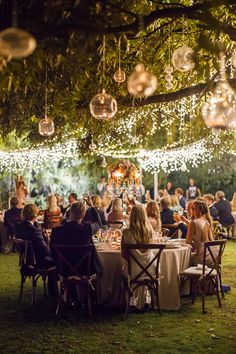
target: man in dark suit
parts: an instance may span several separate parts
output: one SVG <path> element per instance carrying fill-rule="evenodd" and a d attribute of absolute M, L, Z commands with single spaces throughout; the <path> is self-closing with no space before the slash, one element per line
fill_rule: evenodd
<path fill-rule="evenodd" d="M 216 203 L 214 204 L 215 208 L 217 208 L 218 211 L 219 221 L 222 225 L 226 227 L 228 226 L 232 226 L 233 230 L 233 236 L 235 236 L 235 220 L 231 212 L 231 207 L 230 203 L 225 197 L 225 195 L 223 191 L 217 191 L 215 195 Z"/>
<path fill-rule="evenodd" d="M 17 197 L 12 197 L 10 200 L 10 206 L 11 208 L 5 212 L 4 217 L 4 225 L 7 229 L 7 235 L 9 236 L 13 236 L 15 233 L 16 224 L 22 221 L 22 211 L 23 209 L 17 207 L 19 202 Z"/>
<path fill-rule="evenodd" d="M 214 204 L 213 205 L 214 201 L 214 196 L 211 194 L 205 194 L 203 197 L 205 200 L 209 208 L 209 211 L 211 216 L 213 220 L 214 221 L 218 221 L 219 219 L 218 215 L 218 211 Z"/>
<path fill-rule="evenodd" d="M 33 204 L 27 204 L 24 208 L 22 213 L 23 221 L 19 224 L 17 224 L 16 229 L 16 237 L 24 240 L 28 240 L 32 242 L 32 245 L 35 253 L 36 263 L 39 268 L 48 268 L 54 265 L 54 261 L 51 256 L 49 248 L 46 243 L 42 234 L 42 230 L 38 228 L 34 225 L 37 219 L 38 212 L 38 208 Z"/>
<path fill-rule="evenodd" d="M 170 238 L 176 231 L 176 229 L 179 229 L 181 232 L 183 237 L 186 237 L 187 232 L 187 228 L 182 221 L 178 219 L 176 221 L 175 218 L 175 214 L 170 208 L 171 204 L 171 200 L 169 196 L 165 197 L 162 197 L 160 201 L 160 205 L 161 211 L 160 213 L 162 225 L 173 225 L 173 228 L 170 229 Z"/>
<path fill-rule="evenodd" d="M 93 222 L 83 222 L 86 212 L 86 206 L 83 201 L 79 201 L 75 202 L 71 205 L 70 212 L 70 220 L 65 224 L 52 230 L 52 234 L 50 240 L 50 245 L 54 259 L 56 256 L 53 250 L 53 245 L 59 244 L 68 245 L 85 245 L 93 243 L 92 237 L 101 227 L 101 220 L 99 214 L 93 206 L 92 200 L 88 196 L 87 202 L 90 207 L 90 214 L 92 218 Z M 92 257 L 91 264 L 91 269 L 92 273 L 100 271 L 100 267 L 97 254 L 95 247 Z"/>
<path fill-rule="evenodd" d="M 180 206 L 183 208 L 184 211 L 186 208 L 186 198 L 184 198 L 183 193 L 183 189 L 181 188 L 176 188 L 175 190 L 175 194 L 177 197 L 179 201 Z"/>

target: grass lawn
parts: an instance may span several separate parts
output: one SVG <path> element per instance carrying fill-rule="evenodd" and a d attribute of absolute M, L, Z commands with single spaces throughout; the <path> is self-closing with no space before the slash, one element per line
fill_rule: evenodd
<path fill-rule="evenodd" d="M 231 285 L 231 292 L 226 295 L 222 309 L 218 308 L 216 296 L 207 296 L 207 314 L 203 315 L 201 311 L 201 302 L 199 298 L 193 306 L 189 298 L 184 298 L 181 302 L 181 309 L 177 312 L 163 312 L 161 318 L 158 313 L 152 312 L 144 314 L 130 314 L 127 320 L 123 321 L 123 313 L 106 309 L 100 309 L 95 312 L 93 319 L 88 319 L 83 313 L 70 309 L 64 313 L 63 317 L 55 318 L 54 312 L 56 303 L 54 299 L 44 300 L 43 293 L 40 285 L 37 290 L 35 307 L 31 309 L 29 288 L 24 292 L 22 304 L 17 303 L 19 288 L 18 257 L 16 254 L 0 254 L 0 354 L 13 353 L 49 353 L 157 353 L 236 353 L 236 242 L 229 241 L 226 247 L 223 263 L 223 282 Z"/>

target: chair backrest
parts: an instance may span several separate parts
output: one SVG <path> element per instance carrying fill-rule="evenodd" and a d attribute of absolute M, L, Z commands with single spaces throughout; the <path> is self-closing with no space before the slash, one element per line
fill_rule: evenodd
<path fill-rule="evenodd" d="M 163 238 L 164 237 L 168 237 L 170 233 L 170 230 L 167 228 L 162 228 L 161 230 Z"/>
<path fill-rule="evenodd" d="M 128 259 L 128 273 L 130 277 L 132 274 L 132 262 L 140 268 L 140 272 L 133 278 L 131 279 L 131 283 L 137 283 L 140 281 L 142 281 L 141 277 L 144 278 L 144 277 L 149 279 L 150 280 L 156 281 L 156 277 L 157 279 L 159 275 L 159 270 L 160 258 L 162 251 L 165 249 L 166 245 L 164 244 L 124 244 L 125 249 L 127 253 Z M 145 265 L 142 264 L 133 251 L 136 251 L 134 250 L 138 250 L 142 252 L 145 251 L 149 250 L 153 250 L 153 258 L 151 258 L 149 263 Z M 156 262 L 156 266 L 155 277 L 150 272 L 150 267 L 154 264 L 152 263 Z"/>
<path fill-rule="evenodd" d="M 203 276 L 205 273 L 205 269 L 207 257 L 209 258 L 212 264 L 212 270 L 214 269 L 218 272 L 220 272 L 221 268 L 221 265 L 222 257 L 226 244 L 227 240 L 216 240 L 212 241 L 208 241 L 204 242 L 204 248 L 203 267 Z"/>
<path fill-rule="evenodd" d="M 20 239 L 13 237 L 12 240 L 19 255 L 19 267 L 21 268 L 26 265 L 35 267 L 36 266 L 36 262 L 35 255 L 32 243 L 31 241 L 27 240 Z"/>
<path fill-rule="evenodd" d="M 91 275 L 91 257 L 94 250 L 94 245 L 90 244 L 88 245 L 64 245 L 60 244 L 58 245 L 54 245 L 52 246 L 55 251 L 55 256 L 58 268 L 58 274 L 64 277 L 75 276 L 81 277 L 82 276 L 87 276 Z"/>
<path fill-rule="evenodd" d="M 109 228 L 116 229 L 121 229 L 123 226 L 123 221 L 118 221 L 118 220 L 116 221 L 108 222 L 108 224 Z"/>
<path fill-rule="evenodd" d="M 178 227 L 173 224 L 162 224 L 162 228 L 169 229 L 169 236 L 172 238 L 178 237 Z"/>

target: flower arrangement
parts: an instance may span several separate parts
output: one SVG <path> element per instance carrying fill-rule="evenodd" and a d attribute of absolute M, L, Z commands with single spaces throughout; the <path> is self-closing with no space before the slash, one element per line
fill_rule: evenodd
<path fill-rule="evenodd" d="M 108 166 L 108 176 L 109 178 L 108 183 L 111 187 L 111 185 L 115 185 L 117 187 L 122 186 L 120 185 L 124 183 L 129 186 L 135 183 L 138 187 L 140 184 L 141 176 L 140 172 L 136 166 L 134 164 L 127 160 L 120 160 L 118 163 L 114 164 Z"/>

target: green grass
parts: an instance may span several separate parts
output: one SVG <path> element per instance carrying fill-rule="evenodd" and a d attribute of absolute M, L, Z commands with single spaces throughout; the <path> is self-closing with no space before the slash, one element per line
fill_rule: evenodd
<path fill-rule="evenodd" d="M 106 309 L 100 309 L 95 312 L 93 319 L 88 319 L 83 313 L 70 309 L 64 313 L 63 317 L 55 318 L 54 312 L 56 304 L 54 299 L 44 300 L 41 285 L 37 290 L 37 302 L 34 308 L 31 308 L 29 286 L 26 287 L 22 304 L 17 303 L 19 287 L 18 259 L 16 254 L 0 254 L 0 354 L 17 353 L 43 353 L 47 354 L 60 353 L 175 353 L 236 353 L 236 243 L 231 241 L 227 245 L 223 262 L 223 282 L 229 284 L 232 290 L 223 301 L 222 310 L 218 307 L 216 297 L 211 295 L 207 299 L 207 314 L 203 315 L 201 311 L 201 303 L 199 298 L 193 306 L 189 298 L 181 299 L 181 309 L 177 312 L 163 312 L 161 318 L 155 311 L 144 314 L 130 314 L 127 320 L 123 321 L 123 313 Z"/>

